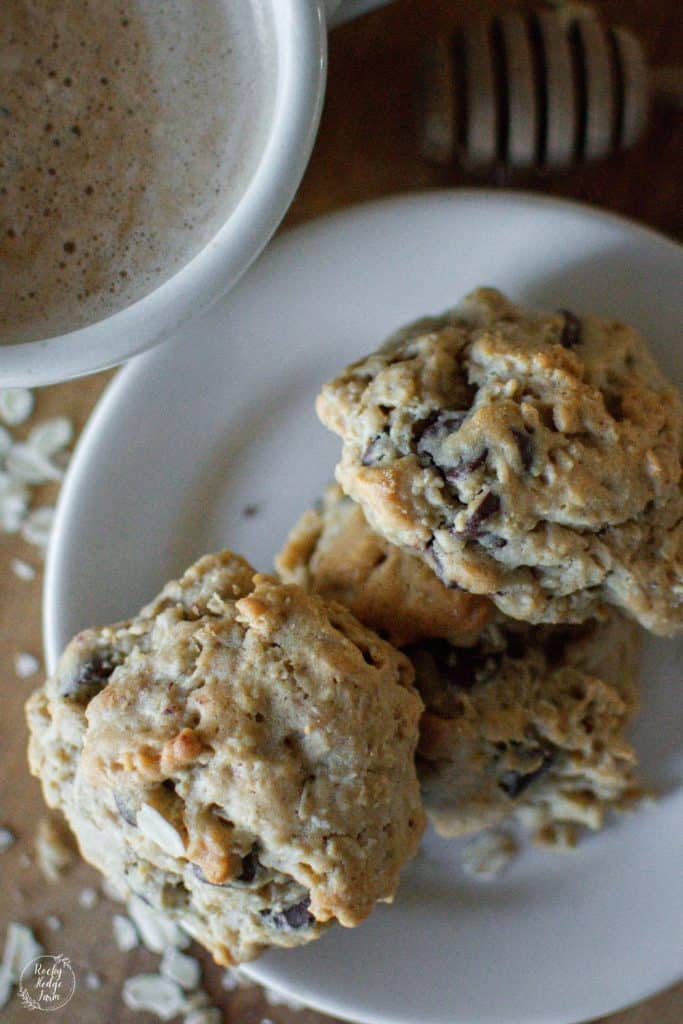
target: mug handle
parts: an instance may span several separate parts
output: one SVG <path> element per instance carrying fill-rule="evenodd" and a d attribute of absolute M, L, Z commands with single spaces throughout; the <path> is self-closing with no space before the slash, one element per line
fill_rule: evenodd
<path fill-rule="evenodd" d="M 390 2 L 390 0 L 324 0 L 324 5 L 326 10 L 328 27 L 331 28 L 350 20 L 370 10 Z"/>

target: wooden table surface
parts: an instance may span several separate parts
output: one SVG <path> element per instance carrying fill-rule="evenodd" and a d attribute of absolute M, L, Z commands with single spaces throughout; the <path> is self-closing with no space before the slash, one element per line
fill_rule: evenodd
<path fill-rule="evenodd" d="M 647 138 L 633 152 L 598 165 L 546 176 L 531 173 L 521 178 L 500 175 L 474 180 L 453 169 L 435 169 L 420 160 L 413 131 L 414 69 L 422 42 L 441 26 L 451 25 L 479 11 L 493 12 L 511 5 L 491 0 L 399 0 L 394 5 L 335 31 L 331 39 L 328 97 L 315 152 L 286 224 L 296 224 L 329 210 L 374 197 L 414 189 L 474 184 L 527 188 L 588 201 L 631 216 L 680 239 L 683 235 L 683 197 L 681 187 L 683 140 L 681 112 L 657 106 Z M 23 701 L 36 681 L 16 678 L 12 662 L 18 650 L 40 654 L 40 576 L 34 582 L 21 582 L 10 570 L 11 557 L 37 562 L 35 551 L 21 541 L 0 533 L 0 665 L 5 689 L 0 725 L 0 826 L 10 827 L 19 840 L 1 859 L 0 938 L 9 919 L 30 923 L 49 952 L 69 955 L 79 981 L 72 1001 L 54 1017 L 79 1024 L 123 1024 L 152 1019 L 124 1009 L 119 995 L 123 978 L 142 970 L 154 970 L 158 959 L 143 951 L 123 955 L 113 943 L 110 920 L 113 905 L 102 897 L 92 910 L 80 909 L 77 898 L 83 887 L 97 885 L 96 873 L 80 863 L 55 886 L 44 883 L 32 859 L 34 826 L 44 811 L 37 785 L 26 772 Z M 680 0 L 603 0 L 597 5 L 608 17 L 641 33 L 652 61 L 662 64 L 682 63 Z M 322 1024 L 326 1019 L 316 1013 L 269 1006 L 254 987 L 229 993 L 221 989 L 219 972 L 203 957 L 206 986 L 229 1024 L 251 1024 L 267 1018 L 279 1024 Z M 37 397 L 37 416 L 65 412 L 81 428 L 111 374 L 101 375 L 40 391 Z M 680 1024 L 683 1019 L 683 985 L 609 1018 L 609 1024 Z M 31 1013 L 15 1000 L 4 1012 L 3 1020 L 28 1022 Z M 102 987 L 91 992 L 84 981 L 87 970 L 98 972 Z M 61 931 L 50 932 L 44 920 L 52 913 L 64 922 Z M 55 497 L 46 487 L 45 501 Z"/>

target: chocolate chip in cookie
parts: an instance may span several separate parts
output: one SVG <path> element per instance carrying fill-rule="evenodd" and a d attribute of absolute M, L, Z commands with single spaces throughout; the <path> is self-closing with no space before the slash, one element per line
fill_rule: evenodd
<path fill-rule="evenodd" d="M 462 461 L 455 466 L 445 471 L 445 475 L 446 479 L 449 483 L 453 484 L 474 472 L 485 464 L 488 456 L 488 448 L 485 447 L 481 453 L 471 459 Z"/>
<path fill-rule="evenodd" d="M 415 426 L 413 433 L 418 456 L 429 462 L 437 462 L 436 452 L 445 439 L 459 430 L 467 416 L 467 412 L 462 410 L 434 410 L 431 414 Z"/>
<path fill-rule="evenodd" d="M 510 799 L 515 799 L 527 790 L 529 786 L 540 778 L 548 771 L 554 760 L 556 754 L 550 748 L 543 749 L 541 764 L 531 772 L 523 773 L 513 770 L 504 771 L 498 778 L 498 786 Z"/>
<path fill-rule="evenodd" d="M 479 536 L 481 531 L 481 525 L 488 519 L 499 511 L 501 507 L 501 501 L 499 496 L 490 490 L 480 502 L 466 521 L 465 528 L 463 532 L 464 536 L 468 538 L 475 538 Z"/>
<path fill-rule="evenodd" d="M 261 866 L 257 856 L 258 848 L 256 843 L 249 853 L 242 858 L 242 869 L 241 874 L 237 877 L 236 881 L 245 884 L 249 884 L 253 882 Z"/>
<path fill-rule="evenodd" d="M 85 661 L 81 663 L 71 675 L 61 680 L 60 695 L 66 699 L 70 699 L 83 703 L 87 703 L 101 690 L 105 687 L 117 664 L 111 653 L 103 651 L 104 652 L 94 654 Z"/>
<path fill-rule="evenodd" d="M 263 910 L 260 913 L 263 918 L 267 919 L 274 929 L 280 930 L 286 929 L 297 930 L 305 929 L 314 923 L 315 919 L 308 909 L 311 899 L 307 897 L 297 903 L 281 911 Z"/>
<path fill-rule="evenodd" d="M 558 310 L 564 318 L 564 321 L 560 338 L 560 344 L 565 348 L 572 349 L 581 342 L 582 334 L 582 327 L 581 320 L 574 314 L 568 310 L 564 309 Z"/>

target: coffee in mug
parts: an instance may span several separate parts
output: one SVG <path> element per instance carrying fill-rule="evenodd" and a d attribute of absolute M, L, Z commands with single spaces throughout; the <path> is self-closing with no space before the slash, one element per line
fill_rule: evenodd
<path fill-rule="evenodd" d="M 268 136 L 275 95 L 272 31 L 266 12 L 251 0 L 3 0 L 0 22 L 0 343 L 9 344 L 60 335 L 107 317 L 147 295 L 199 253 L 227 219 L 251 179 Z"/>

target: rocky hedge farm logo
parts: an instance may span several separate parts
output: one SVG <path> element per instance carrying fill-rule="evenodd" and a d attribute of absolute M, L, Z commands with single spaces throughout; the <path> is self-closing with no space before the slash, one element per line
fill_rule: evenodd
<path fill-rule="evenodd" d="M 51 1011 L 60 1009 L 68 1003 L 74 994 L 76 983 L 75 975 L 68 957 L 62 954 L 56 956 L 44 955 L 38 957 L 26 964 L 20 977 L 18 994 L 24 1005 L 31 1010 Z"/>

